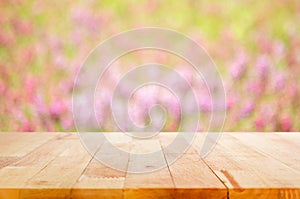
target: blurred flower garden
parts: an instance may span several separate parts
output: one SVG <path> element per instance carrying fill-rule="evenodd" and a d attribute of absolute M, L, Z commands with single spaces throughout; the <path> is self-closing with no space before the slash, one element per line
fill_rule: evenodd
<path fill-rule="evenodd" d="M 227 96 L 227 114 L 223 131 L 300 131 L 300 2 L 296 0 L 255 1 L 251 0 L 206 1 L 188 0 L 184 1 L 158 0 L 125 1 L 119 0 L 114 1 L 108 0 L 95 1 L 61 0 L 46 1 L 20 0 L 0 0 L 0 131 L 76 131 L 72 115 L 72 95 L 74 80 L 81 65 L 92 49 L 96 47 L 98 43 L 117 33 L 138 27 L 153 26 L 173 29 L 191 37 L 205 48 L 215 62 L 223 80 Z M 177 112 L 166 95 L 162 101 L 170 105 L 170 122 L 164 130 L 174 130 L 174 126 L 178 121 Z M 110 128 L 110 121 L 106 120 L 105 102 L 101 101 L 97 111 L 102 119 L 103 124 L 100 130 L 107 131 L 118 130 Z M 163 60 L 164 56 L 153 53 L 137 54 L 138 60 Z M 142 110 L 140 106 L 147 106 L 149 100 L 143 103 L 143 99 L 148 99 L 156 95 L 146 89 L 140 97 L 139 105 L 136 109 Z M 200 109 L 208 115 L 210 108 L 205 96 L 200 103 Z M 118 71 L 111 71 L 109 80 L 113 81 Z M 186 76 L 193 75 L 191 71 L 183 70 Z M 143 121 L 143 113 L 136 118 Z"/>

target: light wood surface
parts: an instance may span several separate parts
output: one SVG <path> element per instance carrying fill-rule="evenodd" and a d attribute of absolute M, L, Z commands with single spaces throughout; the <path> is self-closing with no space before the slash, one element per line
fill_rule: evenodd
<path fill-rule="evenodd" d="M 109 133 L 106 139 L 90 133 L 93 139 L 84 136 L 80 139 L 77 133 L 0 133 L 0 199 L 13 198 L 121 198 L 216 198 L 224 199 L 229 198 L 300 198 L 300 133 L 224 133 L 215 145 L 213 140 L 206 139 L 206 134 L 198 133 L 189 147 L 182 154 L 179 149 L 185 147 L 186 141 L 176 148 L 168 147 L 176 138 L 179 133 L 162 133 L 150 139 L 135 139 L 121 133 Z M 204 141 L 214 146 L 209 154 L 203 158 L 198 155 Z M 111 150 L 110 144 L 123 151 L 129 152 L 126 156 Z M 116 170 L 104 164 L 99 162 L 100 159 L 120 169 Z M 91 150 L 88 152 L 82 142 L 88 142 Z M 155 152 L 156 156 L 141 156 L 141 154 L 150 154 Z"/>

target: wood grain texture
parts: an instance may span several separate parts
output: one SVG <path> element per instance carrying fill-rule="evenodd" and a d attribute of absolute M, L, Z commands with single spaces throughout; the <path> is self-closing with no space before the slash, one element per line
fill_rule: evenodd
<path fill-rule="evenodd" d="M 189 143 L 186 139 L 177 140 L 177 148 L 167 147 L 177 138 L 177 133 L 162 133 L 150 139 L 134 139 L 122 133 L 111 133 L 104 139 L 96 134 L 88 133 L 80 139 L 77 133 L 0 133 L 0 199 L 13 198 L 130 198 L 245 198 L 300 198 L 300 133 L 224 133 L 215 146 L 205 158 L 201 158 L 198 154 L 206 138 L 206 134 L 197 134 L 190 147 L 182 154 L 177 153 Z M 83 146 L 82 141 L 89 142 L 90 152 Z M 121 169 L 115 170 L 104 164 L 106 162 Z M 140 156 L 140 154 L 150 154 L 155 152 L 156 156 Z M 208 140 L 208 144 L 215 145 L 213 141 Z M 117 149 L 127 153 L 116 153 Z M 112 150 L 111 145 L 117 147 Z M 90 135 L 94 139 L 88 139 Z M 141 172 L 147 169 L 147 173 Z M 98 159 L 105 162 L 100 163 Z"/>
<path fill-rule="evenodd" d="M 137 174 L 127 172 L 125 181 L 124 192 L 124 198 L 161 198 L 174 198 L 174 185 L 172 180 L 171 175 L 167 167 L 163 167 L 163 165 L 167 165 L 159 140 L 155 138 L 148 140 L 134 140 L 132 143 L 131 153 L 129 157 L 128 168 L 127 170 L 137 172 Z M 156 155 L 151 156 L 147 156 L 143 157 L 137 154 L 150 154 L 152 153 Z M 142 171 L 147 171 L 147 173 L 143 173 Z"/>
<path fill-rule="evenodd" d="M 274 134 L 264 133 L 265 134 L 259 133 L 245 133 L 241 134 L 230 134 L 234 137 L 247 146 L 256 149 L 261 152 L 279 161 L 296 170 L 300 171 L 300 140 L 297 141 L 297 139 L 289 133 L 278 133 Z M 288 139 L 288 137 L 293 137 L 292 139 Z M 280 146 L 280 148 L 277 147 Z"/>
<path fill-rule="evenodd" d="M 198 154 L 186 154 L 181 156 L 178 160 L 169 166 L 172 177 L 176 188 L 175 195 L 176 198 L 214 198 L 225 199 L 227 196 L 227 192 L 224 186 L 220 181 L 200 157 Z M 173 154 L 166 154 L 167 160 L 172 159 Z"/>
<path fill-rule="evenodd" d="M 56 136 L 61 136 L 55 133 L 1 133 L 0 146 L 1 146 L 0 155 L 1 156 L 23 156 L 34 149 L 41 144 L 46 142 Z"/>
<path fill-rule="evenodd" d="M 91 155 L 85 150 L 79 140 L 66 140 L 63 145 L 65 149 L 62 153 L 57 156 L 45 167 L 28 181 L 27 180 L 26 187 L 27 189 L 22 191 L 22 196 L 28 198 L 42 198 L 51 197 L 55 198 L 59 197 L 63 198 L 70 197 L 70 191 L 73 186 L 78 178 L 79 178 L 91 159 L 92 159 Z"/>
<path fill-rule="evenodd" d="M 300 173 L 296 170 L 277 160 L 266 154 L 262 151 L 257 151 L 256 148 L 250 147 L 241 142 L 232 135 L 225 132 L 222 137 L 213 150 L 205 159 L 207 163 L 225 184 L 229 189 L 229 198 L 286 198 L 298 198 L 300 193 Z M 276 147 L 280 151 L 280 145 Z"/>

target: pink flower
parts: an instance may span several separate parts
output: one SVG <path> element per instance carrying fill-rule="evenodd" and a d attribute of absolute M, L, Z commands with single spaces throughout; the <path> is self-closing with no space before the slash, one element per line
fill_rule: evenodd
<path fill-rule="evenodd" d="M 201 88 L 201 86 L 197 85 L 193 88 L 195 93 L 196 99 L 198 106 L 199 110 L 204 112 L 208 112 L 212 111 L 213 107 L 211 96 L 208 89 L 206 88 Z"/>
<path fill-rule="evenodd" d="M 59 100 L 55 100 L 50 106 L 50 107 L 49 111 L 51 116 L 55 119 L 58 119 L 60 115 L 64 113 L 66 111 L 67 107 L 65 103 L 63 101 Z"/>
<path fill-rule="evenodd" d="M 274 86 L 276 90 L 280 91 L 284 87 L 285 83 L 286 80 L 284 75 L 280 73 L 281 74 L 276 75 L 275 80 L 275 84 Z"/>
<path fill-rule="evenodd" d="M 263 53 L 270 53 L 272 49 L 272 45 L 271 40 L 263 36 L 260 38 L 259 37 L 258 43 L 260 48 Z"/>
<path fill-rule="evenodd" d="M 270 65 L 268 57 L 265 55 L 260 56 L 257 60 L 256 64 L 256 68 L 258 72 L 258 74 L 262 77 L 268 76 L 267 75 L 269 71 L 269 65 Z"/>
<path fill-rule="evenodd" d="M 15 18 L 12 22 L 12 24 L 14 28 L 16 31 L 16 32 L 26 35 L 31 33 L 33 29 L 33 25 L 29 22 L 25 21 L 21 21 L 19 18 Z"/>
<path fill-rule="evenodd" d="M 96 111 L 97 119 L 98 121 L 101 126 L 104 126 L 106 121 L 109 116 L 109 111 L 110 103 L 112 99 L 112 94 L 110 90 L 108 89 L 104 89 L 104 88 L 97 92 L 95 96 L 95 109 L 96 107 L 95 113 Z"/>
<path fill-rule="evenodd" d="M 0 45 L 4 46 L 8 46 L 12 43 L 13 39 L 11 35 L 12 34 L 10 34 L 3 32 L 0 31 Z"/>
<path fill-rule="evenodd" d="M 95 14 L 90 12 L 86 10 L 78 9 L 79 10 L 75 10 L 73 14 L 73 18 L 75 22 L 81 25 L 83 25 L 90 29 L 94 31 L 98 29 L 100 25 L 100 18 L 95 15 Z"/>
<path fill-rule="evenodd" d="M 23 123 L 22 126 L 21 130 L 24 132 L 33 132 L 35 129 L 33 125 L 30 121 L 26 119 Z"/>
<path fill-rule="evenodd" d="M 36 88 L 36 81 L 32 78 L 27 78 L 24 83 L 24 87 L 26 92 L 26 95 L 30 101 L 34 101 L 33 100 L 35 96 Z"/>
<path fill-rule="evenodd" d="M 0 94 L 3 94 L 4 93 L 6 88 L 3 82 L 0 80 Z"/>
<path fill-rule="evenodd" d="M 146 111 L 142 110 L 139 104 L 138 104 L 134 102 L 132 102 L 129 107 L 129 116 L 135 126 L 140 127 L 144 127 L 146 124 L 146 122 L 145 122 L 147 114 Z"/>
<path fill-rule="evenodd" d="M 54 63 L 57 68 L 62 69 L 67 67 L 67 62 L 65 58 L 65 57 L 60 54 L 58 55 L 56 55 L 53 60 Z"/>
<path fill-rule="evenodd" d="M 212 102 L 210 98 L 211 97 L 206 96 L 202 96 L 202 98 L 200 95 L 199 104 L 200 110 L 204 112 L 208 112 L 212 111 L 213 105 L 212 107 Z"/>
<path fill-rule="evenodd" d="M 7 68 L 5 64 L 0 63 L 0 75 L 1 79 L 8 78 L 9 74 Z"/>
<path fill-rule="evenodd" d="M 146 86 L 142 88 L 138 90 L 137 89 L 136 96 L 137 103 L 142 104 L 140 105 L 144 108 L 141 108 L 146 110 L 150 107 L 157 103 L 157 102 L 159 95 L 158 90 L 156 86 Z M 164 97 L 166 96 L 164 95 L 160 95 Z"/>
<path fill-rule="evenodd" d="M 296 85 L 292 83 L 288 84 L 288 86 L 286 90 L 286 96 L 291 99 L 295 98 L 297 95 L 297 93 L 298 89 Z"/>
<path fill-rule="evenodd" d="M 251 101 L 249 102 L 242 108 L 241 115 L 242 117 L 246 117 L 250 115 L 254 110 L 255 108 L 255 104 Z"/>
<path fill-rule="evenodd" d="M 258 117 L 260 118 L 257 118 L 254 122 L 256 130 L 261 131 L 263 131 L 266 125 L 266 124 L 263 118 L 262 117 Z"/>
<path fill-rule="evenodd" d="M 258 82 L 252 82 L 248 84 L 246 89 L 253 93 L 258 95 L 262 93 L 264 89 L 264 86 L 262 82 L 260 81 L 256 81 Z"/>
<path fill-rule="evenodd" d="M 226 107 L 227 109 L 231 109 L 236 103 L 237 102 L 237 98 L 234 96 L 232 96 L 230 95 L 227 100 L 226 103 Z"/>
<path fill-rule="evenodd" d="M 283 43 L 278 41 L 274 43 L 272 50 L 275 56 L 276 56 L 275 58 L 279 60 L 280 59 L 284 57 L 285 53 L 285 47 Z"/>
<path fill-rule="evenodd" d="M 74 45 L 78 46 L 81 45 L 81 41 L 82 42 L 84 37 L 84 33 L 83 33 L 82 29 L 76 29 L 70 34 L 72 34 L 71 39 L 72 37 L 72 43 L 73 41 Z"/>
<path fill-rule="evenodd" d="M 232 77 L 237 79 L 239 78 L 244 74 L 246 67 L 247 59 L 245 55 L 243 54 L 242 54 L 238 55 L 238 56 L 234 62 L 231 66 L 231 75 L 234 76 Z"/>
<path fill-rule="evenodd" d="M 29 47 L 29 48 L 24 49 L 23 51 L 24 53 L 23 52 L 23 57 L 24 63 L 30 63 L 33 59 L 35 54 L 34 49 Z"/>
<path fill-rule="evenodd" d="M 163 92 L 157 93 L 159 100 L 162 104 L 166 106 L 167 110 L 169 111 L 170 117 L 175 118 L 179 118 L 181 113 L 181 108 L 179 103 L 176 97 L 170 92 L 166 90 Z"/>
<path fill-rule="evenodd" d="M 34 98 L 34 102 L 37 112 L 42 115 L 46 115 L 47 113 L 47 107 L 42 98 L 40 95 L 38 95 Z"/>
<path fill-rule="evenodd" d="M 62 124 L 63 128 L 67 130 L 70 130 L 73 126 L 73 120 L 71 119 L 63 119 Z"/>
<path fill-rule="evenodd" d="M 194 71 L 185 67 L 181 67 L 177 69 L 178 73 L 182 76 L 183 76 L 183 77 L 187 82 L 191 84 L 193 78 L 193 74 L 191 73 Z"/>
<path fill-rule="evenodd" d="M 53 51 L 51 52 L 61 52 L 62 48 L 63 48 L 63 44 L 62 41 L 57 38 L 53 37 L 49 37 L 51 38 L 48 38 L 47 42 L 50 47 Z"/>
<path fill-rule="evenodd" d="M 280 125 L 280 130 L 283 131 L 292 131 L 292 126 L 293 126 L 291 118 L 289 116 L 285 116 L 281 118 Z"/>

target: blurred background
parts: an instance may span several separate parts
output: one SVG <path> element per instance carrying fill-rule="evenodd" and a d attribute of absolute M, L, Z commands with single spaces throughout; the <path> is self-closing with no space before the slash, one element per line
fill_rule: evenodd
<path fill-rule="evenodd" d="M 102 41 L 113 35 L 130 29 L 151 26 L 173 29 L 187 35 L 204 47 L 215 62 L 222 77 L 227 95 L 227 115 L 223 131 L 299 131 L 300 123 L 300 2 L 296 0 L 255 1 L 251 0 L 206 1 L 188 0 L 182 1 L 160 0 L 131 0 L 127 1 L 117 0 L 86 1 L 70 0 L 37 1 L 29 0 L 0 0 L 0 131 L 75 131 L 72 114 L 72 95 L 74 79 L 89 52 Z M 148 60 L 160 61 L 183 70 L 186 77 L 193 76 L 193 72 L 182 66 L 176 57 L 155 52 L 148 51 L 137 53 L 117 63 L 120 69 L 127 64 L 136 64 Z M 164 130 L 169 131 L 175 130 L 179 117 L 175 106 L 166 94 L 163 99 L 169 111 L 168 122 Z M 98 101 L 97 112 L 101 120 L 101 131 L 117 130 L 112 127 L 109 114 L 105 108 L 107 101 Z M 144 98 L 158 97 L 153 91 L 145 89 L 134 106 L 138 111 L 150 101 L 142 102 Z M 202 112 L 203 122 L 210 111 L 209 101 L 203 92 L 199 105 Z M 115 69 L 107 75 L 109 81 L 118 76 L 119 70 Z M 148 114 L 140 113 L 136 118 L 142 123 L 146 122 Z M 109 95 L 103 91 L 102 97 Z M 199 128 L 200 132 L 205 128 Z"/>

